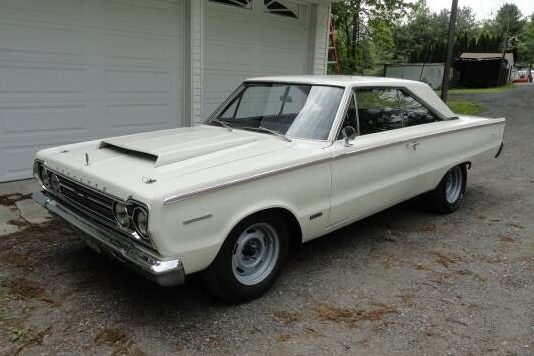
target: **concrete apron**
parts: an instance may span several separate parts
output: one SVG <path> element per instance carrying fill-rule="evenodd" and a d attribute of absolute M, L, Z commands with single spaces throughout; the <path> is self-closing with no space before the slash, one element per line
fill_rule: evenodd
<path fill-rule="evenodd" d="M 33 179 L 4 183 L 0 183 L 0 237 L 15 233 L 23 230 L 34 224 L 42 224 L 47 222 L 51 217 L 45 209 L 40 206 L 31 199 L 31 194 L 39 190 L 39 185 Z"/>

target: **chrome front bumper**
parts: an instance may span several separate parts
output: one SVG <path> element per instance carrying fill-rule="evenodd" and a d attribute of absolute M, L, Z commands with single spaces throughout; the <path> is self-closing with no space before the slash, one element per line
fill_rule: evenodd
<path fill-rule="evenodd" d="M 149 251 L 129 241 L 123 236 L 109 228 L 84 216 L 52 196 L 45 192 L 37 192 L 32 195 L 33 199 L 52 213 L 68 223 L 78 231 L 81 238 L 87 245 L 98 252 L 103 253 L 115 258 L 136 270 L 148 278 L 163 286 L 176 286 L 184 283 L 185 279 L 185 275 L 183 265 L 181 261 L 174 259 L 161 259 L 157 256 Z"/>

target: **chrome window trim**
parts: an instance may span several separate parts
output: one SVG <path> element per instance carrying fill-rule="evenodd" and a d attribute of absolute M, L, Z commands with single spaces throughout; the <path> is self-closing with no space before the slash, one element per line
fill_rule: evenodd
<path fill-rule="evenodd" d="M 257 85 L 268 84 L 293 85 L 322 86 L 331 87 L 343 89 L 343 92 L 338 109 L 336 113 L 329 132 L 326 139 L 322 140 L 320 139 L 316 139 L 287 136 L 293 140 L 298 140 L 316 142 L 333 142 L 331 138 L 332 136 L 332 132 L 346 99 L 347 91 L 347 87 L 342 85 L 300 82 L 296 81 L 256 81 L 252 80 L 243 82 L 238 88 L 233 91 L 231 95 L 224 100 L 212 113 L 207 120 L 202 123 L 209 125 L 211 120 L 215 118 L 232 103 L 236 96 L 238 96 L 247 84 L 259 84 Z"/>
<path fill-rule="evenodd" d="M 350 107 L 351 98 L 352 100 L 353 98 L 355 104 L 356 114 L 356 119 L 357 127 L 355 128 L 357 132 L 357 137 L 360 136 L 360 130 L 359 117 L 357 107 L 357 99 L 354 90 L 350 90 L 349 92 L 350 92 L 345 108 L 342 115 L 341 123 L 334 137 L 334 141 L 332 142 L 340 141 L 339 136 L 341 133 L 342 128 L 347 114 Z"/>
<path fill-rule="evenodd" d="M 443 115 L 438 111 L 428 104 L 416 94 L 411 90 L 405 86 L 399 85 L 372 85 L 368 86 L 362 85 L 354 85 L 350 86 L 347 86 L 347 90 L 351 92 L 354 96 L 355 103 L 356 107 L 356 111 L 358 128 L 358 136 L 360 136 L 359 125 L 358 105 L 357 98 L 354 92 L 359 89 L 393 89 L 403 91 L 411 96 L 420 104 L 428 110 L 433 114 L 437 116 L 441 121 L 450 121 L 456 119 L 456 117 L 450 118 Z M 350 104 L 350 99 L 344 104 L 345 106 L 344 113 L 341 118 L 339 125 L 336 130 L 336 133 L 333 137 L 333 142 L 337 141 L 342 127 L 346 112 L 347 112 Z M 400 108 L 400 98 L 398 98 L 399 102 L 399 110 L 404 111 L 404 110 Z"/>
<path fill-rule="evenodd" d="M 163 205 L 168 205 L 188 199 L 198 195 L 218 190 L 228 188 L 243 183 L 247 183 L 271 176 L 284 173 L 303 168 L 319 164 L 354 155 L 372 151 L 399 144 L 401 144 L 415 140 L 429 138 L 448 134 L 461 131 L 466 131 L 480 127 L 498 125 L 504 125 L 505 121 L 501 119 L 494 119 L 500 121 L 485 123 L 480 123 L 472 126 L 459 128 L 441 132 L 399 140 L 386 144 L 362 148 L 332 156 L 288 167 L 281 168 L 260 173 L 247 177 L 237 179 L 185 193 L 170 196 L 164 199 Z"/>

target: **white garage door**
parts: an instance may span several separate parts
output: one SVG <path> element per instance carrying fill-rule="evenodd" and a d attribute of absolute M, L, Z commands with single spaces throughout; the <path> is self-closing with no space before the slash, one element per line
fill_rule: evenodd
<path fill-rule="evenodd" d="M 203 86 L 205 95 L 204 116 L 208 116 L 243 80 L 250 77 L 268 75 L 305 74 L 308 70 L 308 6 L 289 1 L 257 0 L 231 0 L 215 1 L 209 0 L 206 9 L 206 45 L 204 85 Z"/>
<path fill-rule="evenodd" d="M 182 60 L 181 16 L 182 4 L 176 0 L 0 0 L 0 181 L 30 177 L 33 154 L 41 148 L 95 138 L 180 126 L 182 114 L 181 64 Z"/>

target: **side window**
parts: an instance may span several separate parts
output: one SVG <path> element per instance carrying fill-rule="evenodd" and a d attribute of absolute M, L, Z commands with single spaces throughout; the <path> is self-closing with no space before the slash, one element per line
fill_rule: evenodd
<path fill-rule="evenodd" d="M 433 122 L 440 121 L 439 117 L 438 117 L 423 105 L 410 95 L 404 91 L 400 91 L 400 106 L 403 111 L 403 126 L 405 127 L 419 125 Z"/>
<path fill-rule="evenodd" d="M 361 88 L 355 90 L 356 96 L 360 135 L 375 133 L 399 128 L 403 127 L 402 116 L 399 104 L 399 90 L 391 88 Z"/>

